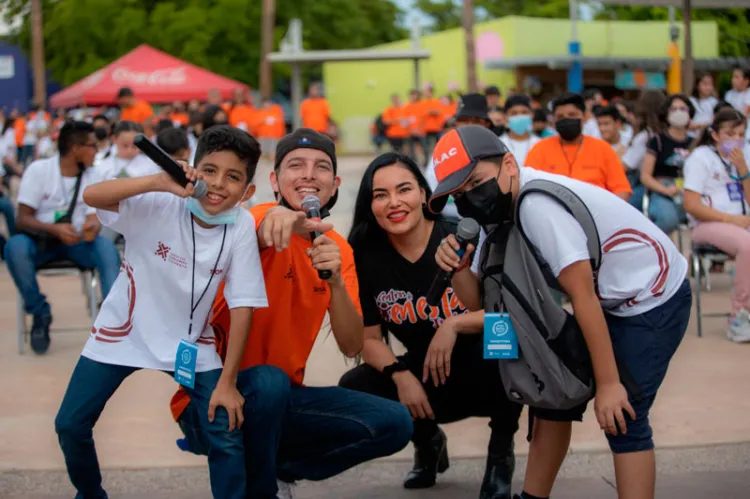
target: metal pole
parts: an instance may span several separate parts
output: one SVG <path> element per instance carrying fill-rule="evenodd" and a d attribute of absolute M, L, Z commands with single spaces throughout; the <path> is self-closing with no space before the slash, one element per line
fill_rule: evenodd
<path fill-rule="evenodd" d="M 476 62 L 475 59 L 475 50 L 473 34 L 473 0 L 464 0 L 463 19 L 463 25 L 465 36 L 466 65 L 467 79 L 467 93 L 477 92 Z"/>
<path fill-rule="evenodd" d="M 411 38 L 413 50 L 417 50 L 420 48 L 420 44 L 421 28 L 419 18 L 414 17 L 412 21 Z M 420 89 L 420 62 L 418 58 L 413 59 L 414 83 L 414 89 Z"/>
<path fill-rule="evenodd" d="M 568 46 L 568 52 L 572 59 L 568 72 L 568 91 L 578 93 L 583 92 L 583 69 L 579 58 L 581 54 L 581 46 L 577 36 L 577 31 L 578 9 L 577 0 L 570 0 L 569 5 L 570 10 L 571 32 L 571 40 Z"/>
<path fill-rule="evenodd" d="M 31 0 L 32 42 L 32 59 L 34 78 L 34 103 L 43 107 L 46 105 L 46 84 L 45 65 L 43 24 L 41 0 Z"/>
<path fill-rule="evenodd" d="M 262 22 L 261 26 L 262 32 L 262 37 L 261 41 L 262 49 L 262 55 L 260 63 L 260 72 L 259 85 L 261 94 L 263 98 L 270 98 L 272 91 L 272 73 L 271 62 L 267 60 L 267 55 L 273 51 L 273 36 L 275 21 L 275 0 L 263 0 Z M 260 107 L 259 103 L 255 103 L 257 107 Z"/>
<path fill-rule="evenodd" d="M 301 66 L 299 62 L 294 62 L 292 65 L 292 73 L 291 77 L 292 89 L 292 96 L 293 124 L 294 129 L 300 128 L 302 124 L 301 122 L 300 109 L 302 98 L 302 87 Z M 292 19 L 290 22 L 290 38 L 292 51 L 297 54 L 303 51 L 302 34 L 302 23 L 300 19 Z"/>
<path fill-rule="evenodd" d="M 694 64 L 692 46 L 692 31 L 691 27 L 692 7 L 692 0 L 684 0 L 683 8 L 685 31 L 684 49 L 683 82 L 683 92 L 688 95 L 692 92 L 694 81 Z"/>

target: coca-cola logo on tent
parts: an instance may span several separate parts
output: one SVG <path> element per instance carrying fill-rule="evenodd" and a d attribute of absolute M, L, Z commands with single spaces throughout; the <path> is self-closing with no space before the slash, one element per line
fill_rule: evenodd
<path fill-rule="evenodd" d="M 115 83 L 122 84 L 136 84 L 157 86 L 170 85 L 168 86 L 182 85 L 187 82 L 187 76 L 184 67 L 160 69 L 150 72 L 142 72 L 134 71 L 126 67 L 121 67 L 114 70 L 112 74 L 112 79 Z"/>

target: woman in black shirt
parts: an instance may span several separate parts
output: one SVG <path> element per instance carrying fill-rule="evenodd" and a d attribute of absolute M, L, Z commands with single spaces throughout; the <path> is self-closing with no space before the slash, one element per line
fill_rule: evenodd
<path fill-rule="evenodd" d="M 682 206 L 682 168 L 691 148 L 693 140 L 688 134 L 690 123 L 695 114 L 695 109 L 687 95 L 675 94 L 668 98 L 660 116 L 667 128 L 650 139 L 647 145 L 647 152 L 642 165 L 640 179 L 645 188 L 649 190 L 649 199 L 648 216 L 665 234 L 670 234 L 679 227 L 680 221 L 685 218 Z"/>
<path fill-rule="evenodd" d="M 434 485 L 436 474 L 448 468 L 446 437 L 437 425 L 476 416 L 490 417 L 492 432 L 485 475 L 480 495 L 484 499 L 510 499 L 510 485 L 514 468 L 513 437 L 517 430 L 521 406 L 507 400 L 495 362 L 483 360 L 482 335 L 467 326 L 468 312 L 447 282 L 439 306 L 429 306 L 425 297 L 439 269 L 433 256 L 443 239 L 456 230 L 457 223 L 433 215 L 425 208 L 432 191 L 415 163 L 408 157 L 394 153 L 386 153 L 375 159 L 366 170 L 358 193 L 349 241 L 354 251 L 365 327 L 365 341 L 362 353 L 363 364 L 346 373 L 340 381 L 340 386 L 400 401 L 409 408 L 415 421 L 412 441 L 416 447 L 414 468 L 403 483 L 406 488 L 426 488 Z M 397 358 L 386 343 L 388 330 L 406 347 L 406 354 Z M 446 369 L 438 374 L 428 364 L 436 355 L 449 359 Z"/>

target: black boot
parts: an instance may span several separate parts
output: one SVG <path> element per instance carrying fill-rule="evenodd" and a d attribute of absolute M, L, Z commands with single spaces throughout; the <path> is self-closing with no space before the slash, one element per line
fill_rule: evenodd
<path fill-rule="evenodd" d="M 406 489 L 419 489 L 432 487 L 435 483 L 437 473 L 443 473 L 448 469 L 449 465 L 447 446 L 447 437 L 439 427 L 434 436 L 424 445 L 415 446 L 414 469 L 408 473 L 403 485 Z"/>
<path fill-rule="evenodd" d="M 52 320 L 51 315 L 35 315 L 33 318 L 33 322 L 30 334 L 30 344 L 32 349 L 36 354 L 41 355 L 45 354 L 49 348 L 50 340 L 49 331 Z"/>
<path fill-rule="evenodd" d="M 497 445 L 491 442 L 489 447 L 485 473 L 480 492 L 479 499 L 511 499 L 511 486 L 515 466 L 514 445 L 512 441 L 509 444 Z"/>

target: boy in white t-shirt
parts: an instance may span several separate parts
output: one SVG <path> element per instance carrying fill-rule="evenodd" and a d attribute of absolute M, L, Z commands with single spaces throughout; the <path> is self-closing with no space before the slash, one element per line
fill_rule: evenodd
<path fill-rule="evenodd" d="M 238 206 L 254 192 L 252 181 L 260 154 L 258 142 L 243 131 L 226 126 L 213 128 L 202 136 L 196 152 L 197 170 L 184 167 L 191 182 L 201 177 L 207 184 L 208 194 L 199 201 L 190 197 L 194 191 L 192 183 L 183 189 L 166 172 L 143 177 L 114 179 L 88 187 L 83 195 L 88 204 L 96 208 L 101 221 L 126 237 L 125 262 L 110 295 L 106 298 L 72 376 L 55 423 L 71 481 L 81 497 L 105 497 L 92 436 L 93 427 L 111 396 L 126 377 L 140 369 L 156 369 L 172 374 L 200 406 L 199 412 L 210 443 L 208 458 L 213 497 L 239 499 L 245 497 L 246 479 L 241 425 L 244 400 L 236 388 L 237 371 L 245 348 L 253 308 L 268 306 L 253 217 Z M 215 346 L 215 335 L 207 321 L 221 280 L 226 281 L 225 291 L 232 321 L 224 369 Z"/>
<path fill-rule="evenodd" d="M 434 158 L 447 157 L 435 168 L 439 184 L 428 204 L 431 211 L 440 212 L 449 193 L 456 197 L 456 206 L 461 216 L 474 218 L 487 231 L 512 220 L 517 209 L 527 238 L 550 268 L 570 299 L 591 356 L 596 384 L 595 413 L 601 428 L 606 431 L 614 458 L 619 498 L 654 498 L 655 470 L 652 431 L 648 420 L 649 411 L 669 364 L 687 329 L 692 301 L 690 286 L 686 280 L 687 262 L 667 236 L 628 203 L 610 192 L 587 183 L 527 168 L 519 168 L 512 154 L 490 133 L 480 127 L 467 127 L 447 133 L 436 146 Z M 579 408 L 563 411 L 531 409 L 536 419 L 522 498 L 545 498 L 549 496 L 556 475 L 568 449 L 573 421 L 582 419 L 586 404 Z M 576 219 L 554 200 L 542 194 L 532 193 L 525 197 L 520 207 L 515 205 L 519 191 L 527 182 L 542 179 L 560 184 L 573 191 L 591 212 L 602 243 L 602 264 L 595 282 L 584 230 Z M 482 332 L 484 317 L 478 276 L 467 267 L 471 246 L 462 259 L 457 256 L 458 244 L 452 234 L 440 245 L 435 258 L 444 270 L 456 270 L 451 282 L 461 301 L 471 310 L 476 322 L 476 332 Z M 483 273 L 476 258 L 473 270 Z M 443 370 L 438 352 L 436 370 Z"/>
<path fill-rule="evenodd" d="M 85 122 L 71 120 L 62 127 L 59 137 L 59 156 L 32 162 L 24 172 L 18 194 L 17 234 L 10 239 L 4 251 L 8 269 L 24 301 L 25 312 L 34 316 L 29 343 L 36 354 L 44 354 L 50 345 L 49 330 L 52 319 L 50 307 L 40 290 L 36 277 L 36 267 L 59 259 L 69 259 L 83 267 L 96 269 L 101 283 L 102 296 L 106 297 L 116 278 L 120 267 L 120 258 L 114 244 L 99 235 L 101 226 L 96 217 L 94 209 L 84 203 L 82 194 L 87 185 L 97 183 L 100 179 L 93 165 L 96 149 L 93 126 Z"/>
<path fill-rule="evenodd" d="M 747 119 L 750 125 L 750 69 L 738 67 L 733 70 L 731 82 L 733 88 L 725 94 L 725 101 L 730 104 L 738 111 L 742 113 Z M 750 126 L 747 127 L 745 139 L 750 141 Z"/>

